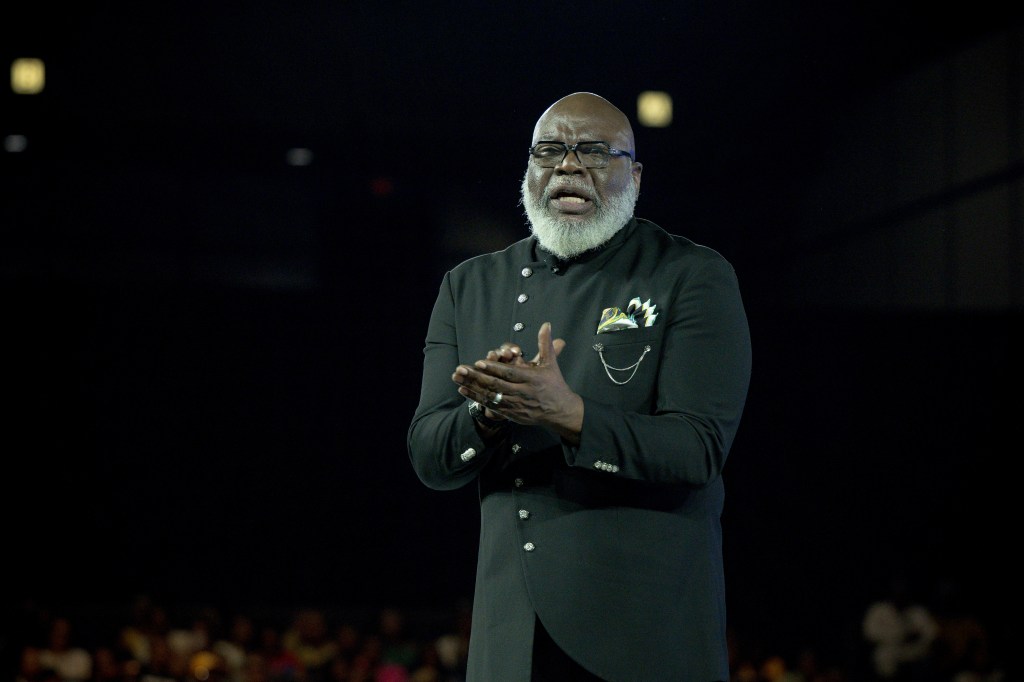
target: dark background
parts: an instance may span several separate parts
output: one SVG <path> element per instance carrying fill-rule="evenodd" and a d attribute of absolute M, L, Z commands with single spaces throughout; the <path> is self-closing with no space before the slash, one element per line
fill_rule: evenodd
<path fill-rule="evenodd" d="M 548 104 L 575 90 L 595 91 L 618 104 L 634 121 L 644 181 L 637 214 L 721 251 L 737 268 L 751 323 L 755 364 L 747 410 L 727 468 L 726 546 L 731 624 L 779 649 L 811 644 L 839 655 L 853 645 L 865 606 L 902 574 L 934 608 L 976 612 L 1006 637 L 1020 633 L 1005 604 L 1019 594 L 1020 561 L 1010 554 L 1020 416 L 1020 311 L 898 311 L 789 305 L 778 284 L 786 271 L 791 205 L 824 153 L 825 112 L 836 102 L 1019 22 L 1019 10 L 981 3 L 730 3 L 558 4 L 278 3 L 264 0 L 239 7 L 180 5 L 160 11 L 108 3 L 60 8 L 24 3 L 6 13 L 0 32 L 2 57 L 37 56 L 47 60 L 47 89 L 37 98 L 2 94 L 1 135 L 27 135 L 27 150 L 3 155 L 0 287 L 6 394 L 2 447 L 11 593 L 58 605 L 103 602 L 146 592 L 172 602 L 445 608 L 471 595 L 478 521 L 474 489 L 440 493 L 421 487 L 408 464 L 404 435 L 417 400 L 422 340 L 442 272 L 469 255 L 505 245 L 528 234 L 516 200 L 533 123 Z M 663 131 L 636 126 L 632 103 L 645 88 L 670 91 L 676 100 L 676 125 Z M 312 164 L 289 167 L 284 154 L 295 146 L 312 150 Z"/>

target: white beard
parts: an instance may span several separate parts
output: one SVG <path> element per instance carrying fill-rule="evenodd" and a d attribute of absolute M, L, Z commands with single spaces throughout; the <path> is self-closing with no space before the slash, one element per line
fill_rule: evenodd
<path fill-rule="evenodd" d="M 548 190 L 537 200 L 532 199 L 527 189 L 527 180 L 525 175 L 521 187 L 521 201 L 528 219 L 531 231 L 542 247 L 560 258 L 568 259 L 600 246 L 613 237 L 632 218 L 639 191 L 638 185 L 629 181 L 626 191 L 614 195 L 604 202 L 594 197 L 595 210 L 594 215 L 586 220 L 580 221 L 552 216 L 548 210 Z"/>

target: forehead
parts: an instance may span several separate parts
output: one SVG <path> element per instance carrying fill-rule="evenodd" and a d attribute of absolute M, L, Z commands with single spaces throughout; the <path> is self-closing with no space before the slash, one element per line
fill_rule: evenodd
<path fill-rule="evenodd" d="M 535 127 L 533 137 L 534 142 L 545 140 L 569 142 L 570 143 L 587 140 L 604 140 L 616 145 L 628 144 L 630 140 L 628 128 L 623 122 L 621 114 L 613 111 L 584 111 L 565 109 L 552 109 L 545 113 L 538 121 Z"/>

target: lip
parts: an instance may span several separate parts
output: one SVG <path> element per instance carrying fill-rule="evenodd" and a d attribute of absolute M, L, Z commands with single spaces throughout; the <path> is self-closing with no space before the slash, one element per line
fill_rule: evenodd
<path fill-rule="evenodd" d="M 593 198 L 586 189 L 573 185 L 556 185 L 548 189 L 548 194 L 550 198 L 548 202 L 549 208 L 556 212 L 569 215 L 581 215 L 589 212 L 594 208 Z"/>
<path fill-rule="evenodd" d="M 549 201 L 549 207 L 553 210 L 562 214 L 577 215 L 583 214 L 589 212 L 593 207 L 593 202 L 588 199 L 582 201 L 576 201 L 564 199 L 554 198 Z"/>

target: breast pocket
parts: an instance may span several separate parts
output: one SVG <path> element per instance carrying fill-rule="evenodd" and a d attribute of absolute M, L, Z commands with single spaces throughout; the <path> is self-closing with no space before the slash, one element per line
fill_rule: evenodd
<path fill-rule="evenodd" d="M 657 371 L 660 360 L 661 335 L 656 328 L 640 328 L 593 335 L 586 365 L 585 385 L 590 396 L 598 401 L 637 411 L 649 411 L 653 405 L 656 392 Z"/>

